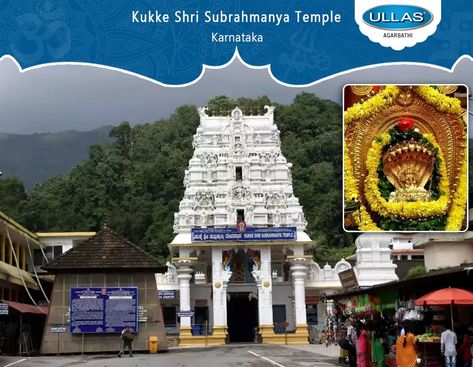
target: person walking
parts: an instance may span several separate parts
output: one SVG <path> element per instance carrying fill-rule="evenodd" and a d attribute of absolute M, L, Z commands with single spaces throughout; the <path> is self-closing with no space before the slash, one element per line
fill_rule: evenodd
<path fill-rule="evenodd" d="M 121 338 L 123 341 L 123 345 L 122 350 L 119 351 L 118 357 L 122 357 L 122 355 L 124 355 L 126 349 L 128 346 L 129 353 L 129 357 L 133 357 L 133 351 L 132 344 L 134 337 L 131 327 L 128 325 L 122 330 L 121 334 Z"/>
<path fill-rule="evenodd" d="M 456 349 L 457 339 L 456 333 L 448 328 L 441 334 L 441 352 L 443 356 L 444 354 L 445 360 L 445 367 L 456 367 L 456 357 L 457 353 Z"/>

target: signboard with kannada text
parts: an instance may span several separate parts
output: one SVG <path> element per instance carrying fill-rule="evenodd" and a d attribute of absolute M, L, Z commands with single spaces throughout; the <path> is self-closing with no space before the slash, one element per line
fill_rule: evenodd
<path fill-rule="evenodd" d="M 94 288 L 71 288 L 70 293 L 70 333 L 120 333 L 128 324 L 134 333 L 138 332 L 138 287 L 132 287 Z"/>
<path fill-rule="evenodd" d="M 233 241 L 293 241 L 297 239 L 297 227 L 268 227 L 262 228 L 254 227 L 250 227 L 241 232 L 234 228 L 193 228 L 191 231 L 191 242 L 210 242 Z"/>

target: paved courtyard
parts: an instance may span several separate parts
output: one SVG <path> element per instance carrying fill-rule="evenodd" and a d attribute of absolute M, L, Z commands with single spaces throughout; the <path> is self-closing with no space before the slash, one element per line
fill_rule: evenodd
<path fill-rule="evenodd" d="M 186 366 L 199 367 L 221 367 L 225 366 L 252 367 L 278 366 L 283 367 L 293 366 L 298 367 L 306 366 L 329 367 L 337 365 L 339 349 L 334 346 L 327 348 L 323 345 L 293 346 L 279 346 L 247 344 L 245 345 L 232 345 L 217 347 L 178 349 L 173 349 L 166 353 L 154 355 L 144 354 L 137 354 L 132 358 L 127 357 L 119 358 L 114 355 L 59 356 L 37 357 L 0 357 L 0 367 L 70 367 L 79 366 L 102 367 L 126 367 L 151 366 L 182 367 Z"/>

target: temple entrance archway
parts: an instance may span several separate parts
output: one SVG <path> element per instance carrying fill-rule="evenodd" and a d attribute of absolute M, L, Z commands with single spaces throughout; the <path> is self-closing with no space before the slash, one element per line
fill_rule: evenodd
<path fill-rule="evenodd" d="M 227 301 L 227 321 L 229 340 L 231 342 L 254 342 L 255 338 L 255 330 L 258 326 L 258 300 L 251 296 L 251 292 L 231 292 Z"/>

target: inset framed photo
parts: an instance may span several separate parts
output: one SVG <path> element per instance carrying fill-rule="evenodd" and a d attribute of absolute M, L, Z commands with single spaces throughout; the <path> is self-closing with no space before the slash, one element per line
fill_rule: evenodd
<path fill-rule="evenodd" d="M 349 231 L 394 231 L 398 232 L 439 231 L 466 231 L 468 221 L 468 88 L 464 85 L 345 85 L 344 90 L 343 112 L 344 128 L 344 230 Z"/>

